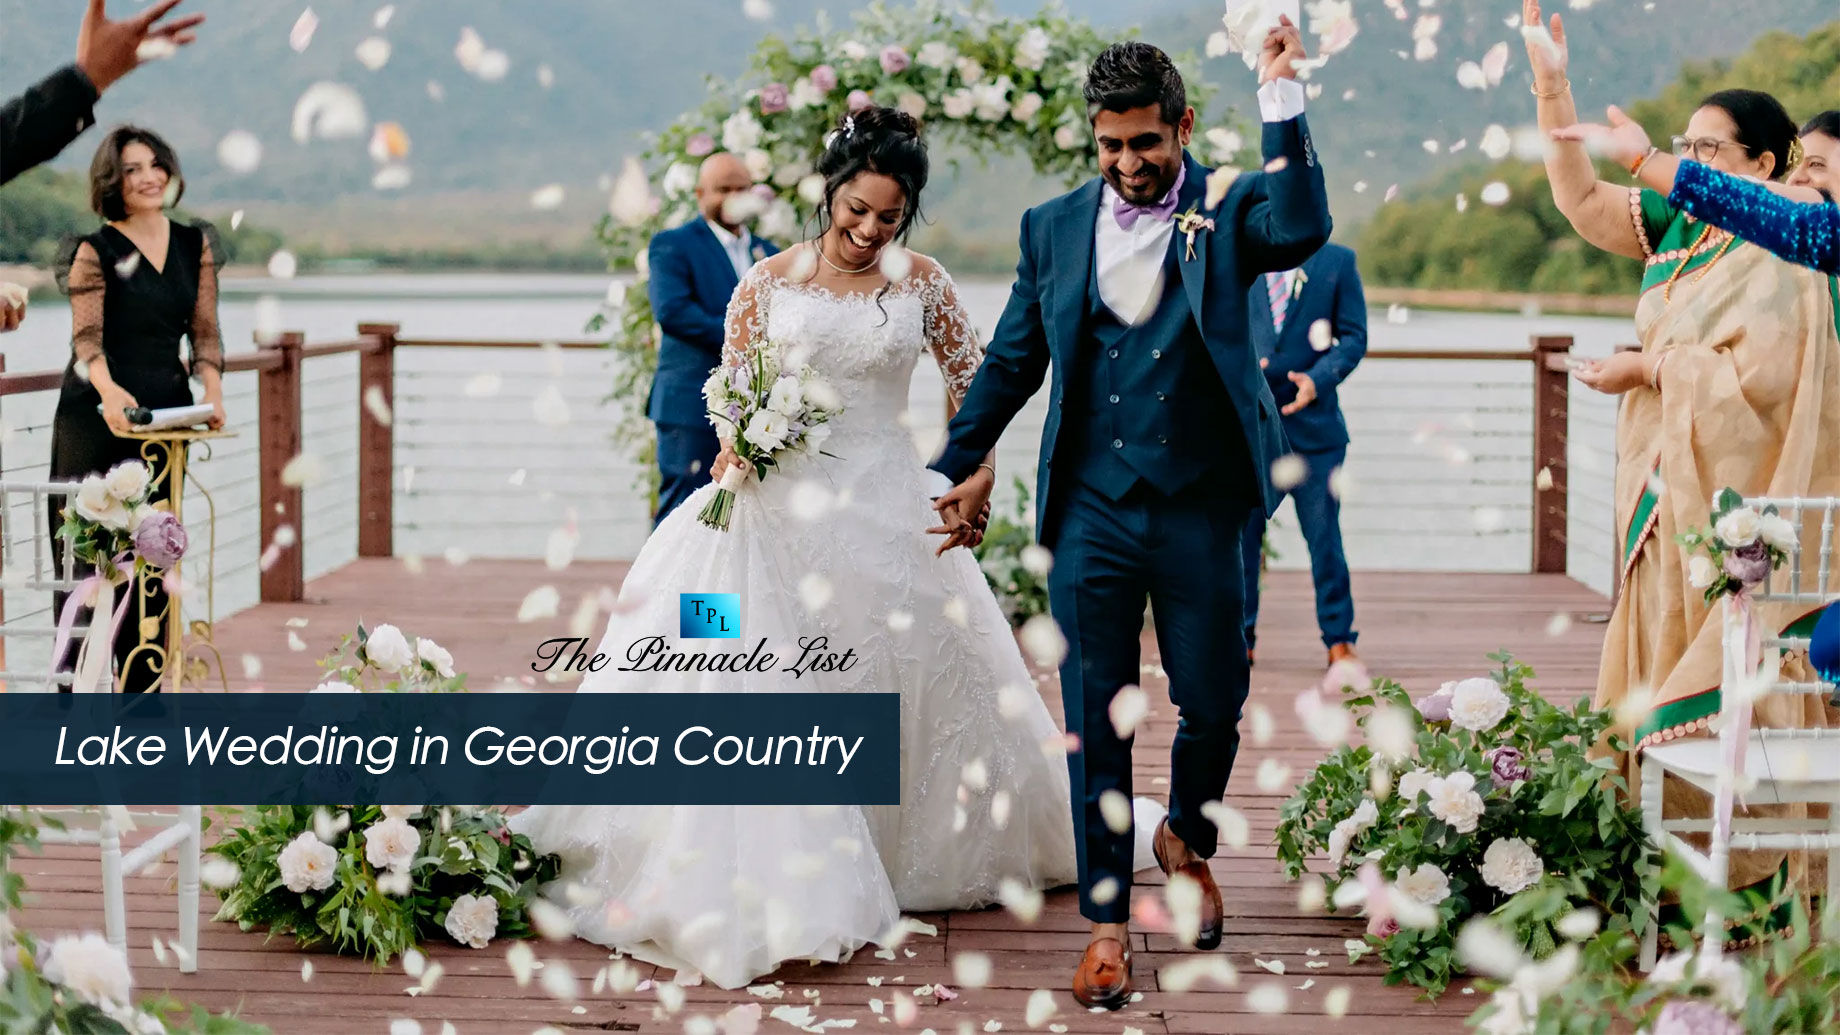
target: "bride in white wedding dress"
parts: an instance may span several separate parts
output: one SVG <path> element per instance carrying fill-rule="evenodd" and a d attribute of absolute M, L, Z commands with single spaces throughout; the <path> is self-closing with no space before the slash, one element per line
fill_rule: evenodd
<path fill-rule="evenodd" d="M 825 150 L 829 226 L 820 239 L 758 264 L 743 278 L 729 306 L 724 362 L 738 366 L 750 344 L 770 340 L 812 367 L 836 389 L 844 403 L 822 455 L 797 459 L 740 491 L 728 532 L 709 529 L 696 518 L 716 487 L 707 485 L 665 519 L 639 552 L 599 650 L 621 658 L 633 641 L 676 627 L 680 592 L 737 592 L 746 639 L 785 643 L 820 634 L 861 658 L 849 672 L 813 673 L 592 673 L 580 692 L 900 692 L 902 804 L 876 807 L 538 806 L 512 819 L 540 850 L 562 855 L 562 877 L 546 891 L 567 906 L 579 935 L 663 966 L 695 970 L 722 987 L 739 987 L 793 959 L 837 960 L 894 932 L 902 911 L 977 908 L 997 901 L 1009 885 L 1041 888 L 1073 882 L 1077 875 L 1063 737 L 1042 702 L 1003 615 L 968 549 L 936 556 L 934 484 L 903 421 L 915 361 L 926 351 L 938 362 L 956 405 L 982 360 L 982 349 L 942 267 L 918 254 L 891 284 L 877 258 L 907 230 L 926 176 L 925 153 L 912 118 L 885 108 L 856 113 Z"/>

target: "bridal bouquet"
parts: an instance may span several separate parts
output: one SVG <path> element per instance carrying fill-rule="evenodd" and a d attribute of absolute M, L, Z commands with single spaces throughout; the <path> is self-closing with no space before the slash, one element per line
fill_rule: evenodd
<path fill-rule="evenodd" d="M 1368 917 L 1367 938 L 1350 944 L 1351 957 L 1376 951 L 1387 967 L 1386 984 L 1409 982 L 1436 995 L 1452 980 L 1459 963 L 1457 933 L 1473 917 L 1494 915 L 1517 950 L 1537 962 L 1555 954 L 1568 927 L 1559 915 L 1604 916 L 1605 931 L 1627 933 L 1646 893 L 1641 881 L 1651 855 L 1638 812 L 1622 803 L 1614 759 L 1590 753 L 1613 723 L 1613 712 L 1592 710 L 1588 699 L 1562 710 L 1528 686 L 1531 669 L 1500 653 L 1495 674 L 1452 682 L 1415 703 L 1399 685 L 1383 680 L 1343 701 L 1366 733 L 1364 744 L 1339 746 L 1282 806 L 1277 830 L 1278 854 L 1290 879 L 1302 878 L 1318 856 L 1327 856 L 1313 899 L 1341 906 L 1364 903 Z M 1567 906 L 1558 913 L 1533 915 L 1523 910 L 1525 896 L 1551 894 Z"/>
<path fill-rule="evenodd" d="M 1745 504 L 1740 493 L 1729 487 L 1719 491 L 1712 503 L 1710 530 L 1692 529 L 1675 537 L 1691 554 L 1688 573 L 1691 586 L 1703 590 L 1708 606 L 1722 596 L 1742 594 L 1767 581 L 1772 572 L 1784 562 L 1797 543 L 1796 525 L 1780 515 L 1775 505 L 1767 505 L 1761 510 Z"/>
<path fill-rule="evenodd" d="M 746 361 L 740 365 L 717 368 L 706 381 L 703 390 L 709 418 L 720 439 L 731 446 L 744 462 L 725 472 L 715 496 L 698 516 L 704 525 L 725 531 L 730 527 L 736 492 L 750 474 L 763 479 L 769 470 L 777 468 L 783 455 L 820 455 L 830 429 L 825 425 L 843 410 L 836 390 L 804 364 L 786 364 L 782 348 L 775 343 L 755 343 L 746 350 Z"/>

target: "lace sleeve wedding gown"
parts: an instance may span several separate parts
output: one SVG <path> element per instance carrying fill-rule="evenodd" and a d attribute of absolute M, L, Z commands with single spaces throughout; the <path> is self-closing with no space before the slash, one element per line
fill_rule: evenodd
<path fill-rule="evenodd" d="M 715 486 L 706 486 L 662 522 L 635 559 L 599 651 L 621 659 L 633 641 L 676 629 L 680 591 L 739 593 L 744 641 L 766 637 L 773 648 L 819 633 L 861 659 L 843 673 L 637 673 L 603 670 L 584 679 L 580 692 L 900 692 L 902 804 L 876 807 L 660 806 L 535 807 L 512 820 L 543 851 L 562 854 L 562 878 L 548 890 L 568 907 L 579 935 L 662 966 L 695 969 L 722 987 L 739 987 L 793 959 L 837 960 L 892 931 L 902 910 L 971 909 L 995 902 L 1005 881 L 1041 888 L 1074 881 L 1076 865 L 1061 733 L 1045 708 L 996 601 L 968 549 L 935 556 L 933 485 L 903 419 L 915 361 L 930 348 L 955 399 L 964 395 L 983 353 L 945 271 L 917 255 L 910 275 L 880 294 L 842 294 L 788 280 L 757 264 L 738 286 L 728 312 L 726 364 L 738 365 L 749 342 L 772 341 L 828 379 L 844 400 L 823 455 L 795 460 L 739 492 L 730 531 L 711 530 L 696 519 Z"/>

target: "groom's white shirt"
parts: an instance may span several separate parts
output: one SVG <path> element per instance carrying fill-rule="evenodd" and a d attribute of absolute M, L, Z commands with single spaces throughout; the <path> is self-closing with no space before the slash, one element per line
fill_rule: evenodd
<path fill-rule="evenodd" d="M 1148 318 L 1162 292 L 1167 251 L 1174 229 L 1174 220 L 1137 219 L 1130 231 L 1120 227 L 1114 215 L 1118 194 L 1108 183 L 1103 187 L 1097 220 L 1094 258 L 1100 299 L 1120 321 L 1133 326 Z M 1264 122 L 1282 122 L 1296 117 L 1304 112 L 1305 92 L 1302 85 L 1293 80 L 1279 78 L 1261 85 L 1257 94 Z"/>

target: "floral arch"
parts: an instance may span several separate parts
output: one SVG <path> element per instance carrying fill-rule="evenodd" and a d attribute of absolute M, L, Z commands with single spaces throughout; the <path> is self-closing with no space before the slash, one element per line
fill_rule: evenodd
<path fill-rule="evenodd" d="M 821 15 L 817 31 L 764 39 L 752 59 L 745 85 L 711 81 L 709 98 L 654 138 L 645 154 L 628 160 L 597 231 L 615 268 L 634 268 L 635 280 L 614 287 L 590 331 L 608 330 L 616 358 L 612 399 L 634 402 L 645 399 L 655 370 L 657 330 L 647 296 L 645 253 L 651 235 L 696 217 L 694 186 L 701 159 L 721 149 L 742 155 L 754 178 L 761 205 L 755 232 L 783 243 L 795 240 L 822 200 L 822 179 L 813 170 L 824 140 L 844 112 L 872 104 L 901 108 L 922 121 L 930 139 L 976 152 L 1026 153 L 1037 172 L 1076 183 L 1094 173 L 1094 150 L 1082 92 L 1087 66 L 1112 39 L 1054 6 L 1028 18 L 1002 16 L 983 1 L 961 9 L 926 0 L 913 7 L 890 8 L 878 2 L 858 14 L 846 30 L 831 30 Z M 641 405 L 628 406 L 616 430 L 616 439 L 649 471 L 656 442 Z M 1242 149 L 1241 135 L 1221 125 L 1203 136 L 1209 159 L 1231 164 Z M 1192 56 L 1178 56 L 1197 109 L 1214 90 L 1200 81 Z"/>

